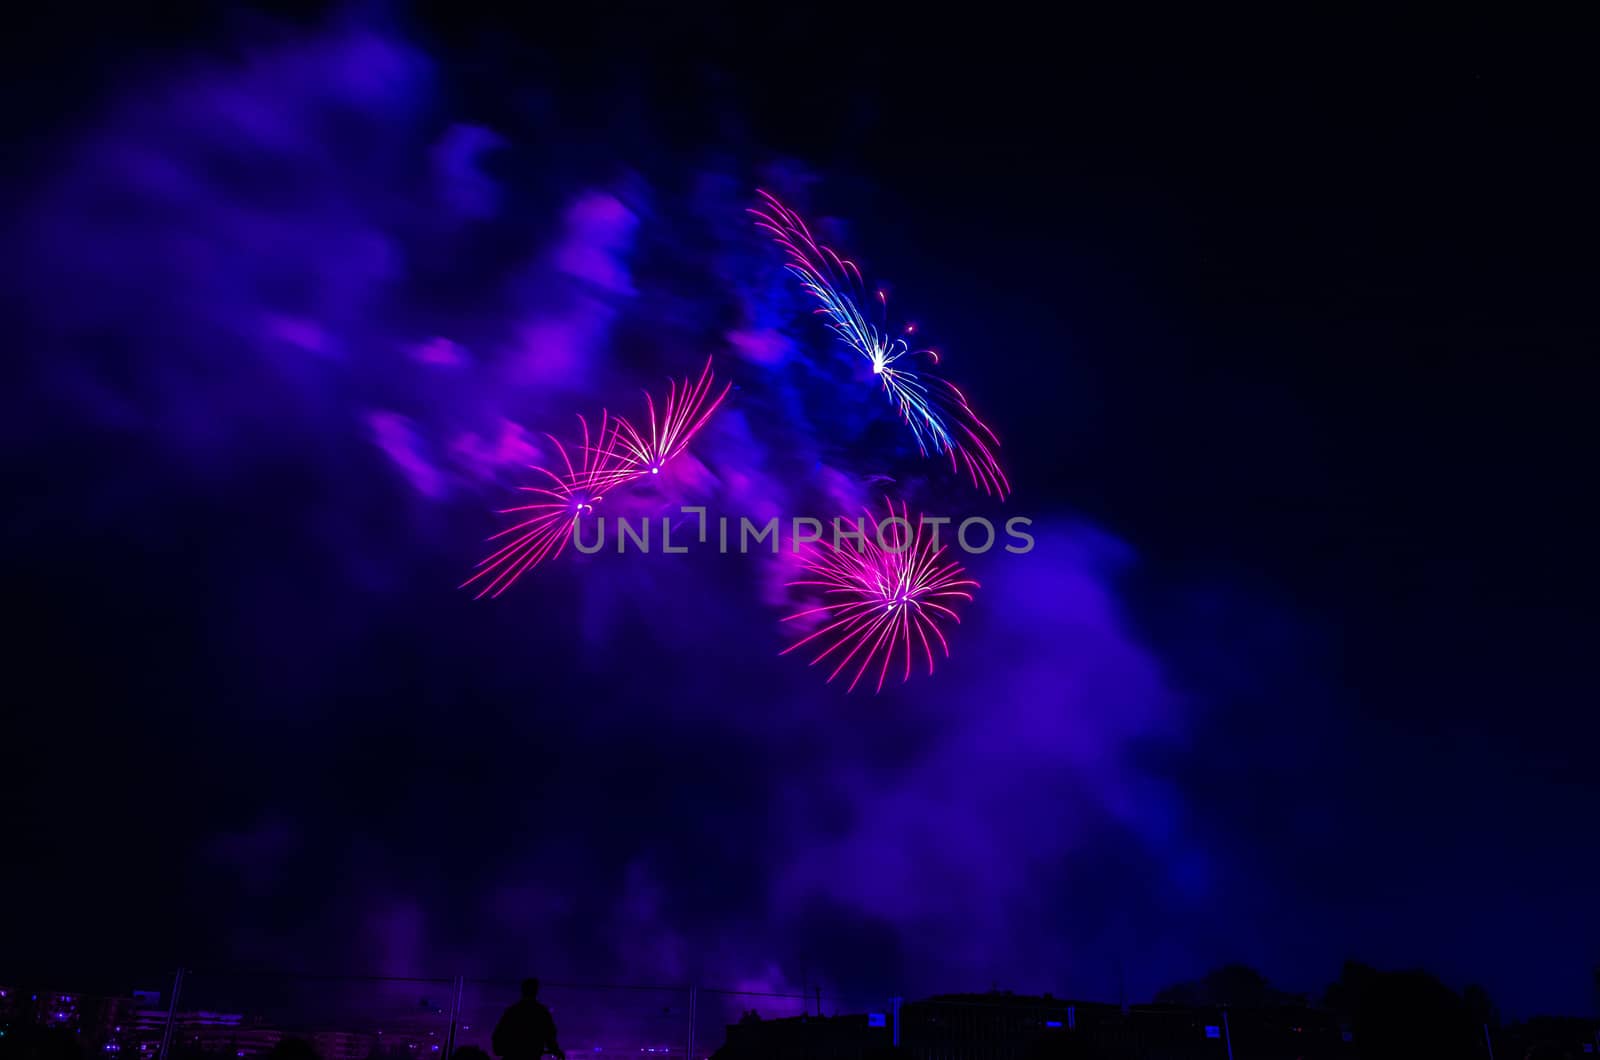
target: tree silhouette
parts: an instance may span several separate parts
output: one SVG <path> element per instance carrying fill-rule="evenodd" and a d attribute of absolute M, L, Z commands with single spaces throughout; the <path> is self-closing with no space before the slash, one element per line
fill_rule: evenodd
<path fill-rule="evenodd" d="M 1327 1007 L 1341 1014 L 1353 1027 L 1356 1044 L 1364 1060 L 1395 1060 L 1426 1056 L 1447 1060 L 1479 1057 L 1482 1050 L 1482 1025 L 1493 1011 L 1487 993 L 1480 987 L 1473 990 L 1471 1006 L 1431 974 L 1419 970 L 1383 972 L 1354 961 L 1345 963 L 1340 981 L 1329 986 L 1324 999 Z"/>
<path fill-rule="evenodd" d="M 1296 1002 L 1300 999 L 1273 989 L 1262 974 L 1250 966 L 1234 963 L 1213 970 L 1200 980 L 1177 983 L 1162 989 L 1155 997 L 1155 1003 L 1196 1006 L 1262 1007 Z"/>
<path fill-rule="evenodd" d="M 1486 989 L 1478 984 L 1470 984 L 1464 988 L 1462 995 L 1463 1004 L 1467 1015 L 1471 1022 L 1492 1027 L 1499 1026 L 1499 1015 L 1492 1002 Z"/>

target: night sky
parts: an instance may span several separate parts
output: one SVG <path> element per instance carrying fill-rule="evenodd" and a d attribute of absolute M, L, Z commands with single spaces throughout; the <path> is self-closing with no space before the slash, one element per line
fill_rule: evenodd
<path fill-rule="evenodd" d="M 5 577 L 9 600 L 0 971 L 72 976 L 192 965 L 407 974 L 581 977 L 907 994 L 999 987 L 1136 1000 L 1229 960 L 1251 963 L 1282 988 L 1320 993 L 1347 957 L 1484 984 L 1507 1015 L 1590 1012 L 1600 945 L 1600 792 L 1591 567 L 1599 173 L 1593 40 L 1570 26 L 1390 22 L 1030 24 L 1023 16 L 577 11 L 500 21 L 437 9 L 167 10 L 161 18 L 51 19 L 6 36 L 11 141 L 3 201 Z M 937 675 L 852 695 L 782 649 L 785 564 L 757 555 L 563 557 L 492 602 L 459 590 L 544 433 L 699 368 L 708 354 L 736 388 L 689 454 L 639 509 L 832 515 L 895 487 L 930 511 L 1034 519 L 1035 552 L 967 559 L 982 584 Z M 1002 506 L 922 458 L 809 309 L 745 213 L 758 186 L 776 189 L 893 290 L 892 312 L 913 319 L 1000 435 L 1015 492 Z"/>

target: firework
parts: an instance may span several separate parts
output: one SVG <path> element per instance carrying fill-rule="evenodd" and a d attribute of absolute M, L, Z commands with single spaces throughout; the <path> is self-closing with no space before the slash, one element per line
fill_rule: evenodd
<path fill-rule="evenodd" d="M 658 475 L 667 462 L 683 451 L 727 395 L 732 383 L 725 384 L 721 391 L 712 396 L 713 377 L 711 360 L 709 356 L 701 375 L 692 385 L 687 377 L 680 381 L 669 381 L 669 393 L 659 412 L 653 398 L 646 392 L 648 431 L 641 431 L 619 416 L 616 421 L 615 434 L 616 448 L 623 461 L 623 469 L 634 474 Z"/>
<path fill-rule="evenodd" d="M 477 565 L 478 569 L 461 587 L 479 584 L 478 598 L 500 595 L 520 577 L 539 564 L 560 555 L 585 518 L 592 517 L 607 491 L 639 475 L 617 445 L 617 428 L 603 411 L 598 432 L 592 439 L 588 422 L 579 415 L 583 438 L 576 464 L 567 447 L 552 435 L 547 435 L 560 457 L 559 468 L 533 467 L 547 482 L 542 485 L 518 487 L 536 498 L 531 503 L 501 510 L 500 514 L 515 514 L 522 520 L 489 538 L 490 542 L 512 538 Z"/>
<path fill-rule="evenodd" d="M 785 252 L 788 270 L 819 304 L 816 311 L 844 344 L 867 360 L 894 408 L 908 427 L 923 457 L 933 453 L 948 455 L 953 469 L 964 469 L 975 486 L 1003 498 L 1011 488 L 996 454 L 999 444 L 997 437 L 975 412 L 959 389 L 936 375 L 911 367 L 920 356 L 936 366 L 940 361 L 936 350 L 914 347 L 907 337 L 916 331 L 909 323 L 898 333 L 867 320 L 857 298 L 865 286 L 859 266 L 814 238 L 802 217 L 768 193 L 760 190 L 764 208 L 750 210 L 759 228 L 768 233 Z M 883 316 L 887 316 L 887 294 L 881 290 L 874 293 Z"/>
<path fill-rule="evenodd" d="M 801 560 L 808 577 L 788 584 L 822 591 L 819 605 L 785 617 L 783 622 L 811 619 L 824 623 L 818 629 L 783 650 L 784 655 L 815 643 L 821 649 L 809 665 L 831 664 L 829 682 L 854 664 L 849 688 L 851 692 L 874 665 L 878 672 L 875 692 L 881 690 L 891 666 L 903 658 L 903 681 L 909 681 L 914 657 L 925 657 L 930 675 L 935 666 L 935 641 L 946 657 L 951 653 L 940 624 L 960 621 L 953 604 L 970 600 L 979 583 L 966 577 L 961 565 L 944 557 L 946 549 L 923 535 L 920 518 L 913 531 L 905 505 L 896 513 L 893 501 L 888 501 L 889 519 L 878 525 L 878 533 L 868 530 L 860 550 L 821 542 Z M 882 537 L 885 526 L 893 529 L 886 542 Z M 874 524 L 869 511 L 866 523 Z"/>

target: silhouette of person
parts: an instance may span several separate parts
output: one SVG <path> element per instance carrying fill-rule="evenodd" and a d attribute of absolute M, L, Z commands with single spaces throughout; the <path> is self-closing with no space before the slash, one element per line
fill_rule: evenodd
<path fill-rule="evenodd" d="M 494 1052 L 504 1060 L 537 1060 L 547 1054 L 565 1060 L 565 1054 L 557 1042 L 557 1031 L 553 1017 L 548 1008 L 537 1000 L 540 983 L 536 977 L 523 980 L 521 999 L 509 1006 L 494 1029 L 491 1041 Z"/>

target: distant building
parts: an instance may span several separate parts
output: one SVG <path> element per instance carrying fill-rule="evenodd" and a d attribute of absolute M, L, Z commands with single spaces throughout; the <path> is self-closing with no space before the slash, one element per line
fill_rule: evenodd
<path fill-rule="evenodd" d="M 329 1030 L 310 1033 L 304 1036 L 321 1060 L 367 1060 L 374 1052 L 375 1036 L 368 1034 Z"/>
<path fill-rule="evenodd" d="M 87 1050 L 105 1055 L 106 1060 L 137 1060 L 156 1057 L 168 1015 L 166 1010 L 157 1008 L 160 999 L 147 994 L 130 997 L 112 997 L 98 998 L 84 1007 L 81 1030 Z"/>
<path fill-rule="evenodd" d="M 749 1018 L 728 1026 L 725 1044 L 712 1056 L 714 1060 L 866 1060 L 889 1049 L 892 1043 L 892 1031 L 887 1025 L 872 1027 L 868 1014 L 836 1016 L 801 1016 L 767 1020 Z"/>
<path fill-rule="evenodd" d="M 146 1013 L 140 1011 L 150 997 L 106 996 L 74 992 L 23 990 L 4 985 L 0 990 L 0 1035 L 11 1033 L 24 1025 L 68 1032 L 76 1037 L 85 1054 L 106 1060 L 155 1056 L 167 1017 L 166 1011 Z"/>
<path fill-rule="evenodd" d="M 199 1010 L 177 1013 L 173 1036 L 173 1051 L 180 1055 L 232 1058 L 236 1060 L 261 1056 L 267 1053 L 285 1037 L 285 1033 L 258 1020 L 246 1020 L 242 1014 Z"/>
<path fill-rule="evenodd" d="M 33 1022 L 42 1027 L 75 1031 L 80 1030 L 80 1007 L 82 1003 L 81 995 L 74 993 L 37 992 L 30 994 Z"/>
<path fill-rule="evenodd" d="M 384 1029 L 376 1030 L 368 1056 L 385 1060 L 438 1060 L 444 1049 L 444 1030 L 435 1019 L 428 1017 L 421 1020 L 385 1022 Z M 348 1047 L 354 1048 L 353 1041 Z"/>
<path fill-rule="evenodd" d="M 1120 1005 L 995 992 L 984 994 L 943 995 L 906 1003 L 900 1008 L 899 1049 L 895 1051 L 892 1015 L 878 1027 L 870 1015 L 749 1020 L 728 1026 L 726 1043 L 714 1060 L 871 1060 L 875 1057 L 901 1056 L 927 1060 L 1047 1060 L 1051 1058 L 1159 1058 L 1163 1060 L 1227 1060 L 1230 1034 L 1236 1056 L 1340 1060 L 1355 1055 L 1334 1015 L 1301 1006 L 1230 1010 L 1176 1005 L 1130 1006 L 1125 1012 Z"/>
<path fill-rule="evenodd" d="M 1521 1057 L 1538 1048 L 1552 1051 L 1556 1055 L 1579 1057 L 1600 1055 L 1600 1020 L 1589 1018 L 1535 1017 L 1520 1023 L 1492 1030 L 1491 1034 L 1497 1056 Z"/>
<path fill-rule="evenodd" d="M 0 1035 L 20 1026 L 23 1021 L 22 1001 L 18 991 L 14 987 L 0 986 Z"/>
<path fill-rule="evenodd" d="M 900 1012 L 900 1043 L 908 1054 L 933 1060 L 1022 1058 L 1050 1054 L 1046 1050 L 1064 1043 L 1085 1041 L 1091 1032 L 1103 1035 L 1108 1028 L 1119 1028 L 1122 1018 L 1117 1005 L 1015 994 L 1008 991 L 995 991 L 983 994 L 941 995 L 904 1004 Z"/>

